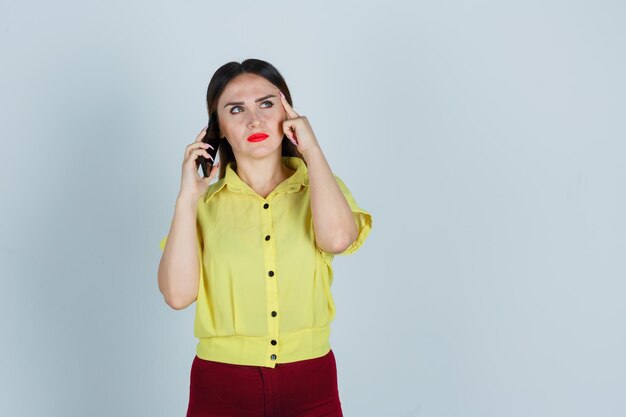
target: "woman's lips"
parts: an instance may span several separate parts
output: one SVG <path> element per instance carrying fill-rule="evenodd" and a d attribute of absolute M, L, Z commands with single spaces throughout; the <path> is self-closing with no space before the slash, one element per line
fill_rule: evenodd
<path fill-rule="evenodd" d="M 270 135 L 268 135 L 264 133 L 256 133 L 250 136 L 246 139 L 250 142 L 259 142 L 264 140 Z"/>

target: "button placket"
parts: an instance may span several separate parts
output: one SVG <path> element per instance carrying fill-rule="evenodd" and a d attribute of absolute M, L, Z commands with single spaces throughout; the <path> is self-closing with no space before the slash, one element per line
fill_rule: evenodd
<path fill-rule="evenodd" d="M 276 271 L 275 244 L 272 216 L 272 202 L 265 201 L 260 208 L 263 221 L 263 245 L 265 273 L 262 279 L 264 279 L 266 284 L 266 295 L 268 330 L 267 358 L 269 359 L 270 364 L 275 364 L 279 353 L 277 343 L 279 332 L 279 314 L 280 310 L 278 300 L 278 276 Z"/>

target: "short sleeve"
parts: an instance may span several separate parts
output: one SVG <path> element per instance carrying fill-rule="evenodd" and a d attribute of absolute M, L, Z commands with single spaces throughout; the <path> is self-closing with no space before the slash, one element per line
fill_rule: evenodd
<path fill-rule="evenodd" d="M 354 253 L 360 248 L 366 239 L 372 227 L 372 217 L 370 213 L 360 207 L 355 200 L 350 191 L 342 180 L 335 175 L 335 178 L 340 188 L 350 207 L 356 222 L 358 233 L 357 239 L 345 250 L 338 255 L 345 255 Z"/>

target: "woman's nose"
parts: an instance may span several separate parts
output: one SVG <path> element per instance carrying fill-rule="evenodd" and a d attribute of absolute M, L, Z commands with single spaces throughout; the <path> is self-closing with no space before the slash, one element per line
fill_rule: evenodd
<path fill-rule="evenodd" d="M 257 127 L 261 124 L 261 120 L 259 116 L 256 112 L 251 112 L 250 111 L 249 116 L 250 114 L 248 122 L 249 127 Z"/>

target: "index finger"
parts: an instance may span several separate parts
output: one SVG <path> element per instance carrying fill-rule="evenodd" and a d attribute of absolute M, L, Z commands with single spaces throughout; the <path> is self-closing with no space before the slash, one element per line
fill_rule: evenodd
<path fill-rule="evenodd" d="M 286 99 L 286 98 L 282 92 L 281 90 L 280 94 L 282 103 L 288 116 L 290 119 L 294 119 L 300 117 L 293 109 Z"/>
<path fill-rule="evenodd" d="M 208 126 L 205 126 L 200 132 L 197 136 L 195 141 L 198 142 L 203 141 L 201 140 L 205 137 Z"/>

